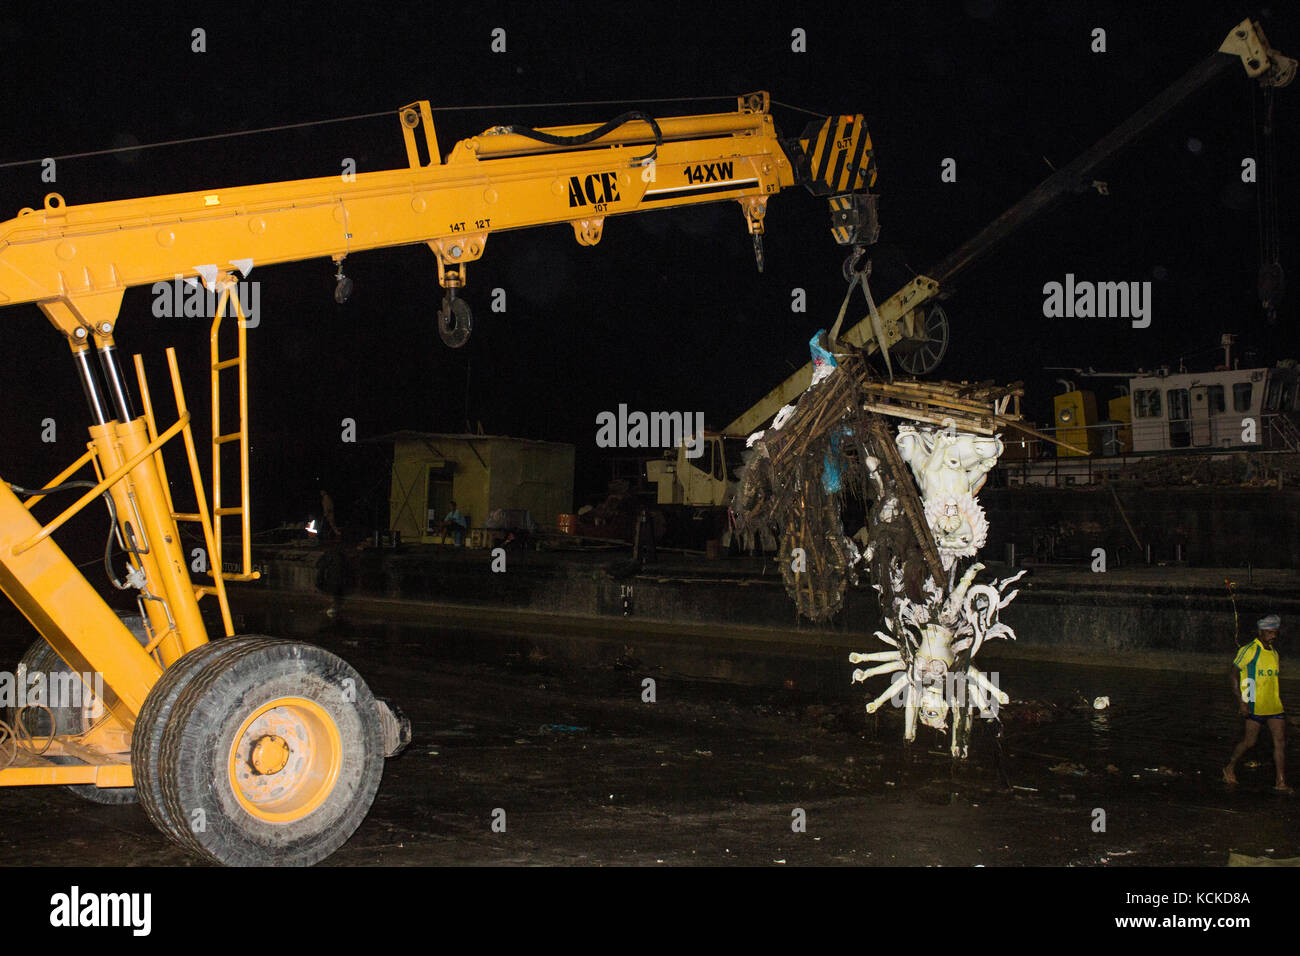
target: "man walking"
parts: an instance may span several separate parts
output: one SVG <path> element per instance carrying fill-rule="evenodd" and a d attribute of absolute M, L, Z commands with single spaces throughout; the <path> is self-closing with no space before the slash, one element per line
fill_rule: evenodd
<path fill-rule="evenodd" d="M 1273 648 L 1280 626 L 1280 617 L 1274 613 L 1257 621 L 1258 637 L 1238 651 L 1230 671 L 1233 693 L 1239 704 L 1239 712 L 1245 719 L 1245 736 L 1236 746 L 1227 765 L 1223 769 L 1223 779 L 1229 784 L 1237 784 L 1235 769 L 1238 760 L 1256 744 L 1262 726 L 1267 726 L 1272 736 L 1276 774 L 1274 790 L 1289 794 L 1295 792 L 1285 781 L 1285 716 L 1280 698 L 1280 667 L 1277 653 Z"/>
<path fill-rule="evenodd" d="M 324 522 L 320 530 L 323 536 L 327 527 L 335 538 L 341 537 L 341 533 L 336 522 L 334 501 L 327 491 L 322 487 L 320 494 Z"/>

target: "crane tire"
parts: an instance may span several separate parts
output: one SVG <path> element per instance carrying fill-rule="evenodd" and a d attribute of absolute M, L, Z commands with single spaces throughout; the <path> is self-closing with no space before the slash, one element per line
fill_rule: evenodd
<path fill-rule="evenodd" d="M 43 736 L 52 732 L 49 723 L 51 714 L 54 720 L 53 733 L 59 735 L 76 735 L 88 730 L 90 725 L 82 708 L 69 706 L 49 707 L 49 715 L 44 708 L 35 707 L 27 709 L 22 716 L 23 726 L 34 736 Z M 27 673 L 43 672 L 47 675 L 46 686 L 50 686 L 50 675 L 70 672 L 70 668 L 43 638 L 39 638 L 28 649 L 19 662 L 19 668 L 25 668 Z M 64 788 L 86 801 L 102 805 L 130 805 L 140 801 L 135 787 L 99 787 L 93 784 L 68 784 Z M 148 641 L 142 618 L 138 615 L 119 615 L 123 622 L 142 645 Z M 53 755 L 43 758 L 57 764 L 74 764 L 79 762 L 75 758 Z M 5 720 L 16 728 L 18 720 L 17 708 L 7 708 Z"/>
<path fill-rule="evenodd" d="M 214 659 L 251 641 L 266 641 L 270 639 L 255 637 L 233 637 L 210 641 L 192 650 L 170 665 L 150 690 L 137 718 L 132 737 L 132 764 L 135 786 L 147 815 L 157 828 L 174 841 L 183 845 L 184 831 L 189 825 L 187 821 L 173 821 L 165 812 L 159 773 L 161 747 L 168 717 L 181 693 L 201 670 Z"/>
<path fill-rule="evenodd" d="M 311 865 L 330 855 L 351 837 L 370 809 L 383 774 L 384 736 L 378 708 L 366 683 L 349 664 L 326 650 L 294 640 L 253 639 L 211 659 L 186 683 L 166 716 L 159 755 L 159 776 L 167 820 L 181 823 L 179 843 L 197 856 L 222 865 Z"/>

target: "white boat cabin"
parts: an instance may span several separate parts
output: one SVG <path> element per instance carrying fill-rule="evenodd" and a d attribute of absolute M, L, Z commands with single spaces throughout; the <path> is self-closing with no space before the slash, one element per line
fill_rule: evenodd
<path fill-rule="evenodd" d="M 1293 365 L 1270 368 L 1238 369 L 1208 372 L 1142 375 L 1130 379 L 1133 452 L 1162 451 L 1195 448 L 1269 447 L 1271 418 L 1297 410 L 1297 367 Z"/>

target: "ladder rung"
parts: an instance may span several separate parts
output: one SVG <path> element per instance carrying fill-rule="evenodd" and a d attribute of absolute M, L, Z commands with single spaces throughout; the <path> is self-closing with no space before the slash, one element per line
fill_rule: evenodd
<path fill-rule="evenodd" d="M 227 581 L 246 582 L 260 579 L 262 573 L 255 571 L 246 574 L 242 573 L 232 573 L 222 572 L 222 578 Z"/>
<path fill-rule="evenodd" d="M 202 522 L 202 516 L 196 513 L 178 513 L 172 512 L 172 518 L 177 521 Z"/>
<path fill-rule="evenodd" d="M 218 371 L 241 364 L 243 360 L 242 357 L 236 357 L 218 361 L 213 366 L 213 371 Z"/>
<path fill-rule="evenodd" d="M 244 509 L 241 507 L 224 507 L 215 509 L 214 514 L 219 516 L 242 515 Z"/>
<path fill-rule="evenodd" d="M 243 433 L 229 433 L 229 434 L 217 436 L 214 441 L 215 444 L 220 445 L 241 439 Z"/>

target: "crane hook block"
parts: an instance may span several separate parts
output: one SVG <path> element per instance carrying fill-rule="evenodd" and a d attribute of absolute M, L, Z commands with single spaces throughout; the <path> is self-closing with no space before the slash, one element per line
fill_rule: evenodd
<path fill-rule="evenodd" d="M 829 198 L 832 234 L 839 245 L 872 245 L 878 240 L 880 229 L 877 207 L 877 198 L 874 194 L 862 193 L 849 193 Z"/>
<path fill-rule="evenodd" d="M 469 339 L 472 329 L 472 312 L 468 304 L 462 299 L 448 296 L 444 298 L 442 307 L 439 311 L 437 319 L 438 332 L 444 343 L 449 347 L 455 349 L 461 348 Z"/>

